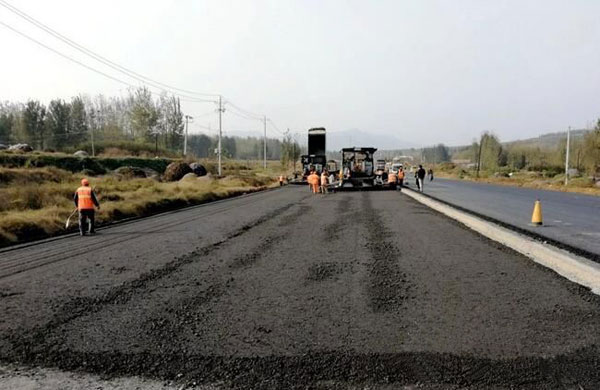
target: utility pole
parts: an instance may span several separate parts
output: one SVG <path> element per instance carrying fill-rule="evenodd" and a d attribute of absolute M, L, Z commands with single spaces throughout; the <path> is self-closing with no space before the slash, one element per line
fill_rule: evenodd
<path fill-rule="evenodd" d="M 569 185 L 568 184 L 569 172 L 569 161 L 570 141 L 570 132 L 571 128 L 569 125 L 567 133 L 566 151 L 565 168 L 565 186 Z"/>
<path fill-rule="evenodd" d="M 193 119 L 194 118 L 188 115 L 185 115 L 186 122 L 185 125 L 184 145 L 184 149 L 183 152 L 184 156 L 187 156 L 187 149 L 188 131 L 188 121 L 189 119 Z"/>
<path fill-rule="evenodd" d="M 293 140 L 293 138 L 290 137 L 290 138 L 292 141 L 292 159 L 294 159 L 295 153 L 295 146 Z M 288 140 L 289 135 L 290 136 L 290 130 L 288 127 L 286 133 L 286 139 L 285 137 L 284 141 Z M 288 145 L 288 149 L 286 153 L 289 155 L 289 147 Z M 288 166 L 289 164 L 289 159 L 288 161 Z"/>
<path fill-rule="evenodd" d="M 91 128 L 91 142 L 92 152 L 92 156 L 95 157 L 95 152 L 94 135 L 94 131 L 95 123 Z"/>
<path fill-rule="evenodd" d="M 293 157 L 292 155 L 293 160 L 293 164 L 294 172 L 296 172 L 296 148 L 295 135 L 292 139 L 293 145 Z"/>
<path fill-rule="evenodd" d="M 222 114 L 224 110 L 222 106 L 222 97 L 223 96 L 219 95 L 219 109 L 218 107 L 219 115 L 219 124 L 218 145 L 218 175 L 221 176 L 222 174 L 222 120 Z"/>
<path fill-rule="evenodd" d="M 264 131 L 264 139 L 263 162 L 263 168 L 266 169 L 267 165 L 266 161 L 267 159 L 267 139 L 266 126 L 267 120 L 266 116 L 263 117 Z"/>
<path fill-rule="evenodd" d="M 477 177 L 479 177 L 479 175 L 481 164 L 482 148 L 485 137 L 482 135 L 479 145 L 478 161 L 477 166 Z"/>
<path fill-rule="evenodd" d="M 95 126 L 99 126 L 100 110 L 96 110 L 96 121 L 93 122 L 96 122 L 92 124 L 91 129 L 91 142 L 92 152 L 92 156 L 95 157 L 95 149 L 94 134 L 94 130 Z"/>

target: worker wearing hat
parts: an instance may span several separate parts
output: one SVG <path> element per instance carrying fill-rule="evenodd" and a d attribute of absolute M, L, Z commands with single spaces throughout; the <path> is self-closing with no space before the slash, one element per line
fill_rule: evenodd
<path fill-rule="evenodd" d="M 85 235 L 86 231 L 90 234 L 94 234 L 95 232 L 94 228 L 95 212 L 94 207 L 101 208 L 94 192 L 89 185 L 89 181 L 84 177 L 81 181 L 81 187 L 78 188 L 74 196 L 74 202 L 79 212 L 79 228 L 81 237 Z M 85 229 L 84 227 L 89 220 L 89 228 Z"/>

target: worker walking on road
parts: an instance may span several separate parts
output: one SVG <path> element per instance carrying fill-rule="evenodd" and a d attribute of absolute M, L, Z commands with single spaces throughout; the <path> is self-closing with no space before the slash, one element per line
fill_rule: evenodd
<path fill-rule="evenodd" d="M 279 181 L 280 187 L 283 186 L 284 182 L 284 176 L 282 175 L 279 176 Z"/>
<path fill-rule="evenodd" d="M 420 166 L 419 164 L 419 168 L 416 172 L 417 183 L 419 188 L 419 191 L 423 193 L 424 179 L 426 175 L 426 171 L 421 164 Z"/>
<path fill-rule="evenodd" d="M 321 175 L 320 181 L 321 187 L 321 193 L 325 194 L 328 193 L 329 176 L 327 171 L 325 170 L 324 170 Z"/>
<path fill-rule="evenodd" d="M 94 207 L 101 209 L 95 193 L 89 185 L 89 181 L 84 178 L 81 181 L 81 186 L 76 191 L 74 195 L 74 202 L 79 212 L 79 228 L 81 237 L 85 235 L 86 231 L 90 234 L 95 234 L 94 224 L 95 218 L 95 212 Z M 85 230 L 85 226 L 89 221 L 89 227 Z"/>

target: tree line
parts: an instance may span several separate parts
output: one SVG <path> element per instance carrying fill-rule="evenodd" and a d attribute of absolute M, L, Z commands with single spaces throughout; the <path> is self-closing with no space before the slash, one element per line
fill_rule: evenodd
<path fill-rule="evenodd" d="M 478 169 L 490 171 L 503 169 L 516 170 L 547 171 L 556 174 L 563 172 L 566 158 L 566 136 L 553 147 L 546 147 L 518 142 L 503 144 L 496 135 L 490 132 L 484 132 L 478 141 L 474 141 L 470 146 L 456 153 L 453 157 L 458 158 L 467 158 L 478 165 Z M 581 172 L 586 172 L 591 175 L 596 175 L 600 169 L 600 118 L 594 129 L 585 133 L 580 136 L 571 138 L 569 148 L 569 166 Z"/>
<path fill-rule="evenodd" d="M 69 100 L 53 99 L 46 105 L 36 100 L 30 100 L 24 103 L 0 102 L 0 144 L 26 143 L 38 150 L 49 151 L 70 151 L 81 149 L 89 151 L 92 137 L 97 145 L 117 143 L 126 149 L 128 142 L 138 147 L 145 144 L 148 150 L 162 150 L 177 154 L 182 154 L 185 125 L 185 116 L 181 108 L 179 98 L 165 94 L 155 98 L 147 88 L 142 87 L 128 91 L 126 96 L 110 97 L 99 95 L 92 98 L 86 95 L 76 96 Z M 263 137 L 250 137 L 224 136 L 222 140 L 222 153 L 225 158 L 244 159 L 263 159 Z M 188 153 L 200 158 L 208 158 L 216 156 L 218 137 L 204 134 L 190 134 L 188 138 Z M 267 138 L 267 156 L 269 160 L 289 160 L 292 146 L 288 139 L 282 140 Z"/>

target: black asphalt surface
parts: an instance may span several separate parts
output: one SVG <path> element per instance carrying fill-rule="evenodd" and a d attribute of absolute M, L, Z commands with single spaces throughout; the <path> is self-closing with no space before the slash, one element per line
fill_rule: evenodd
<path fill-rule="evenodd" d="M 0 363 L 58 368 L 111 376 L 138 376 L 214 388 L 370 388 L 389 389 L 401 387 L 430 389 L 521 388 L 594 389 L 600 387 L 600 298 L 505 247 L 490 241 L 397 192 L 364 192 L 311 195 L 305 187 L 290 187 L 176 212 L 104 229 L 95 237 L 70 237 L 0 253 Z"/>
<path fill-rule="evenodd" d="M 575 193 L 525 188 L 473 182 L 462 180 L 436 178 L 425 182 L 425 193 L 450 203 L 479 213 L 509 224 L 569 245 L 576 248 L 580 248 L 600 256 L 600 197 Z M 542 206 L 544 225 L 540 227 L 530 226 L 534 203 L 536 199 L 540 199 Z M 412 189 L 416 188 L 411 181 Z"/>

